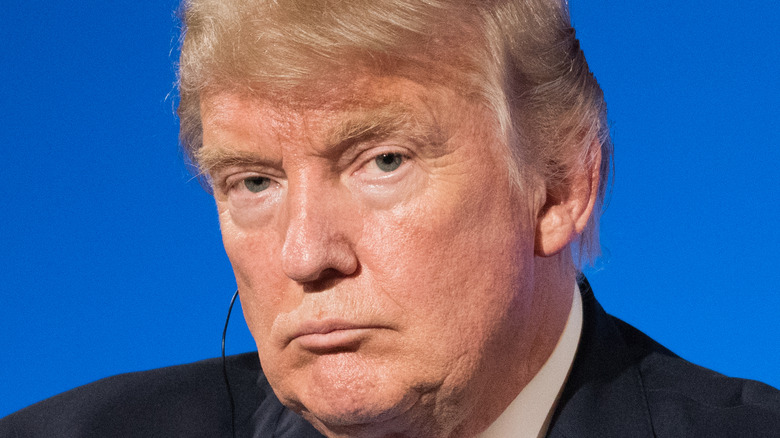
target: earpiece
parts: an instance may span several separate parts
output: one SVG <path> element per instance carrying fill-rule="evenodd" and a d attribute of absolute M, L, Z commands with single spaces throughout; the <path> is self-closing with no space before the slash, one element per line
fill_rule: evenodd
<path fill-rule="evenodd" d="M 236 436 L 235 427 L 235 404 L 227 373 L 225 350 L 226 335 L 229 322 L 233 306 L 239 294 L 238 288 L 233 295 L 228 310 L 225 324 L 222 335 L 221 350 L 223 375 L 230 404 L 231 420 L 231 429 L 233 438 Z"/>

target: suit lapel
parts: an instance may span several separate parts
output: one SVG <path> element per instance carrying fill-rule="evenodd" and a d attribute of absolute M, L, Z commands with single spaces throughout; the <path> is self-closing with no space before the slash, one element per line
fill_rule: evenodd
<path fill-rule="evenodd" d="M 596 437 L 654 437 L 644 389 L 636 358 L 632 357 L 626 344 L 616 324 L 597 302 L 587 281 L 581 276 L 580 286 L 583 302 L 583 328 L 573 367 L 550 425 L 547 436 L 553 438 Z"/>

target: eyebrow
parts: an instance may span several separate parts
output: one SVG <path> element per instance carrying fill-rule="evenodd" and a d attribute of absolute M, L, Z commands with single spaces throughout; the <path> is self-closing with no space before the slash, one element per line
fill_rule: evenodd
<path fill-rule="evenodd" d="M 262 157 L 253 152 L 240 151 L 218 146 L 213 147 L 202 147 L 195 152 L 195 158 L 200 171 L 208 176 L 222 169 L 233 166 L 248 166 L 267 165 L 268 161 Z"/>
<path fill-rule="evenodd" d="M 339 123 L 326 135 L 324 156 L 337 156 L 357 144 L 365 142 L 381 140 L 392 136 L 401 135 L 418 144 L 435 147 L 441 145 L 446 141 L 438 125 L 414 116 L 411 110 L 400 104 L 391 104 L 372 109 L 360 110 L 348 115 L 346 120 Z M 269 160 L 256 152 L 238 150 L 220 145 L 211 145 L 195 151 L 195 159 L 201 173 L 209 177 L 220 170 L 230 167 L 269 166 Z"/>
<path fill-rule="evenodd" d="M 336 153 L 340 153 L 356 144 L 401 135 L 419 144 L 435 146 L 444 142 L 440 127 L 435 124 L 415 116 L 413 112 L 401 104 L 392 104 L 373 109 L 364 110 L 357 112 L 351 117 L 336 126 L 330 133 L 327 138 L 328 149 Z"/>

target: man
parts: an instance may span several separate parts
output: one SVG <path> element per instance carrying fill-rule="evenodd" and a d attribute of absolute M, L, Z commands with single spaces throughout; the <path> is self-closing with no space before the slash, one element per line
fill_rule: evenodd
<path fill-rule="evenodd" d="M 726 378 L 685 362 L 601 309 L 577 268 L 597 251 L 597 221 L 605 190 L 611 152 L 604 101 L 571 29 L 565 3 L 550 0 L 458 1 L 242 1 L 192 0 L 184 4 L 185 29 L 180 66 L 181 141 L 216 198 L 225 248 L 233 266 L 245 316 L 258 348 L 258 355 L 230 357 L 224 385 L 219 362 L 213 361 L 111 378 L 58 396 L 6 418 L 0 431 L 13 436 L 265 436 L 454 437 L 493 436 L 777 436 L 780 429 L 780 394 L 763 384 Z"/>

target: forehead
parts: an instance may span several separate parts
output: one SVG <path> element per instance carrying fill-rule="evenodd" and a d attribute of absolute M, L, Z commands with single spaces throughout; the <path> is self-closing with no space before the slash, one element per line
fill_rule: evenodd
<path fill-rule="evenodd" d="M 402 130 L 413 131 L 439 131 L 467 112 L 473 111 L 472 104 L 445 87 L 433 87 L 404 78 L 371 76 L 347 83 L 335 84 L 322 92 L 312 90 L 310 99 L 291 100 L 269 99 L 247 93 L 230 92 L 212 93 L 203 96 L 200 109 L 204 132 L 204 147 L 214 146 L 215 137 L 226 133 L 246 139 L 262 137 L 275 142 L 288 140 L 302 136 L 315 136 L 325 141 L 348 138 L 358 138 L 366 132 L 376 135 Z"/>
<path fill-rule="evenodd" d="M 201 94 L 200 104 L 201 116 L 206 117 L 219 116 L 219 112 L 234 111 L 239 109 L 238 103 L 245 105 L 244 110 L 252 105 L 273 109 L 280 114 L 294 114 L 313 113 L 319 111 L 341 112 L 354 111 L 365 111 L 402 102 L 410 104 L 416 101 L 432 102 L 438 97 L 443 97 L 449 91 L 446 87 L 432 83 L 419 77 L 401 74 L 379 74 L 368 70 L 357 69 L 350 71 L 343 71 L 336 74 L 324 74 L 319 80 L 300 83 L 278 95 L 273 85 L 263 83 L 239 85 L 233 88 L 206 90 Z"/>

